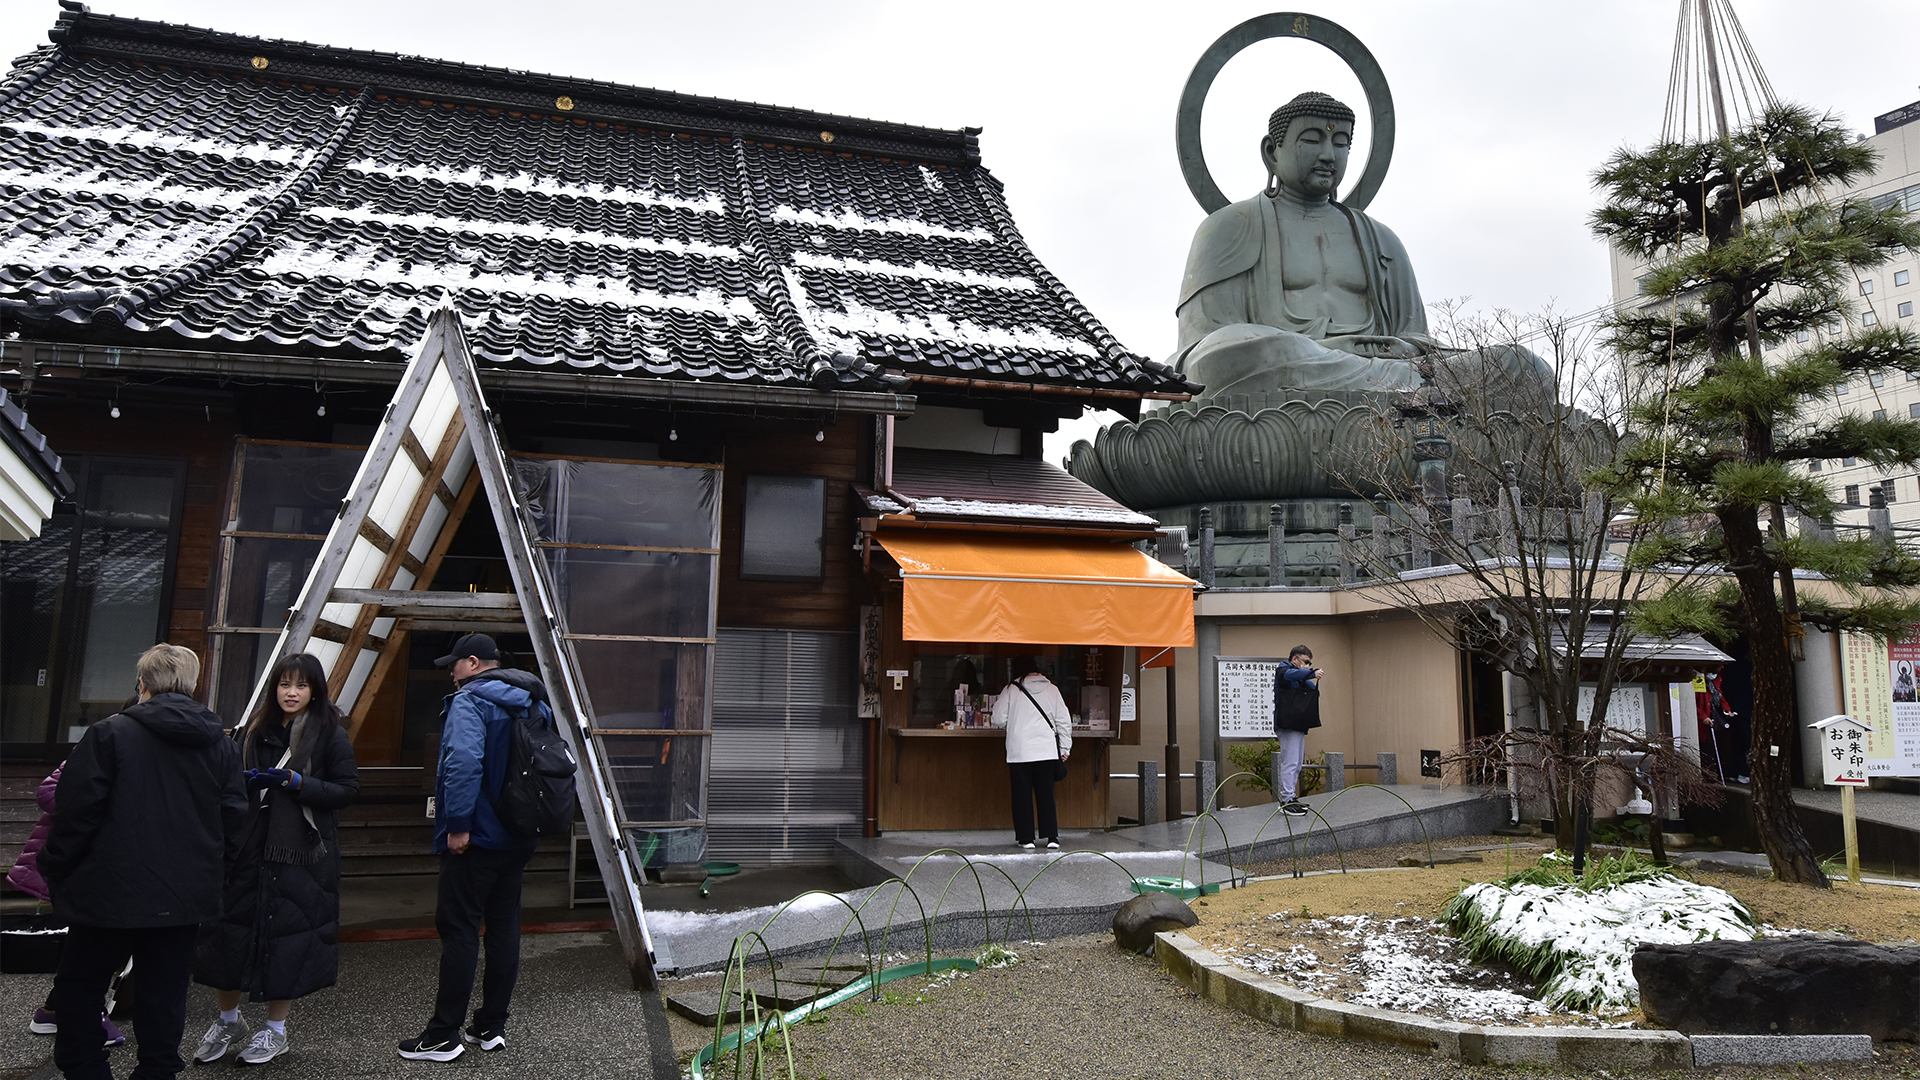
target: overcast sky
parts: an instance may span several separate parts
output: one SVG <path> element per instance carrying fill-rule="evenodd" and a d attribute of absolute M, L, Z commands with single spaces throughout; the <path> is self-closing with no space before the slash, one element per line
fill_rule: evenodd
<path fill-rule="evenodd" d="M 584 0 L 539 4 L 482 0 L 93 0 L 93 10 L 258 35 L 538 71 L 945 128 L 979 126 L 985 164 L 1005 182 L 1016 220 L 1039 257 L 1133 350 L 1164 359 L 1175 344 L 1172 304 L 1192 231 L 1203 215 L 1187 191 L 1174 158 L 1173 114 L 1184 79 L 1208 44 L 1234 24 L 1278 7 L 1268 2 L 1101 3 L 1019 2 L 671 2 Z M 1399 131 L 1388 179 L 1368 211 L 1395 229 L 1408 248 L 1426 299 L 1459 298 L 1478 308 L 1587 310 L 1607 300 L 1606 255 L 1584 225 L 1595 199 L 1587 175 L 1611 150 L 1658 136 L 1679 0 L 1610 0 L 1604 3 L 1323 1 L 1300 9 L 1337 20 L 1369 46 L 1393 89 Z M 1867 133 L 1875 115 L 1920 99 L 1913 0 L 1736 0 L 1736 9 L 1778 95 L 1836 112 Z M 1242 53 L 1218 78 L 1206 112 L 1205 149 L 1219 185 L 1233 199 L 1253 194 L 1263 179 L 1256 148 L 1270 109 L 1304 89 L 1328 90 L 1367 114 L 1357 82 L 1325 48 L 1299 40 L 1266 42 Z M 42 44 L 58 13 L 54 0 L 0 0 L 0 49 L 14 57 Z M 1083 421 L 1054 440 L 1049 458 L 1096 425 Z"/>

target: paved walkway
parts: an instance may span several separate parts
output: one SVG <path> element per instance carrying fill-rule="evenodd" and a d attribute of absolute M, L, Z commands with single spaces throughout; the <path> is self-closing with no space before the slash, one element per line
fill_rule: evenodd
<path fill-rule="evenodd" d="M 262 1074 L 280 1080 L 346 1080 L 350 1078 L 421 1077 L 452 1072 L 511 1077 L 566 1077 L 572 1080 L 633 1080 L 650 1076 L 646 997 L 631 991 L 622 953 L 612 933 L 526 935 L 506 1050 L 487 1055 L 471 1050 L 451 1064 L 406 1061 L 397 1057 L 395 1043 L 420 1031 L 432 1010 L 439 943 L 435 940 L 342 944 L 339 985 L 296 1002 L 288 1027 L 292 1050 Z M 36 1080 L 58 1076 L 51 1063 L 53 1038 L 28 1034 L 27 1020 L 52 983 L 50 975 L 0 975 L 0 1080 Z M 196 985 L 190 993 L 185 1058 L 215 1013 L 212 991 Z M 130 1046 L 113 1052 L 114 1071 L 124 1076 L 134 1067 L 137 1033 L 129 1030 Z M 264 1021 L 264 1005 L 245 1005 L 242 1013 L 256 1029 Z"/>
<path fill-rule="evenodd" d="M 1860 790 L 1855 793 L 1856 817 L 1863 821 L 1871 821 L 1920 832 L 1920 795 L 1888 791 Z M 1795 788 L 1792 793 L 1795 803 L 1837 814 L 1841 812 L 1841 793 L 1839 789 L 1822 787 L 1818 789 Z"/>
<path fill-rule="evenodd" d="M 849 878 L 868 887 L 842 893 L 807 895 L 782 910 L 776 906 L 725 912 L 648 910 L 648 921 L 660 967 L 686 973 L 724 965 L 737 935 L 759 931 L 774 956 L 823 950 L 839 937 L 841 955 L 859 955 L 868 944 L 879 951 L 909 953 L 926 948 L 930 932 L 935 950 L 972 949 L 987 940 L 1046 939 L 1107 929 L 1115 907 L 1132 897 L 1131 880 L 1140 875 L 1220 883 L 1248 863 L 1355 848 L 1419 842 L 1424 835 L 1432 839 L 1485 833 L 1504 821 L 1502 802 L 1482 798 L 1477 789 L 1401 785 L 1389 790 L 1363 787 L 1308 798 L 1318 815 L 1300 819 L 1274 814 L 1274 804 L 1223 811 L 1203 826 L 1193 819 L 1107 832 L 1064 832 L 1061 851 L 1020 851 L 1006 831 L 891 833 L 881 838 L 842 840 L 837 865 Z"/>

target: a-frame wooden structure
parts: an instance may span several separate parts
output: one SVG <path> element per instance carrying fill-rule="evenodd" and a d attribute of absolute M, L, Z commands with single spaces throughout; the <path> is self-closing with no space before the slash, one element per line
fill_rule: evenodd
<path fill-rule="evenodd" d="M 580 803 L 636 988 L 655 988 L 655 959 L 639 893 L 641 873 L 627 856 L 605 755 L 594 739 L 585 683 L 568 641 L 550 573 L 535 547 L 534 528 L 515 493 L 504 447 L 479 383 L 456 313 L 445 307 L 433 316 L 421 349 L 410 363 L 273 652 L 274 657 L 305 651 L 319 658 L 328 672 L 329 691 L 357 729 L 386 674 L 405 665 L 402 619 L 414 629 L 513 630 L 526 626 L 557 721 L 578 759 Z M 492 511 L 514 586 L 515 594 L 431 593 L 425 574 L 472 502 L 482 491 Z M 269 687 L 257 685 L 244 715 L 251 718 Z"/>

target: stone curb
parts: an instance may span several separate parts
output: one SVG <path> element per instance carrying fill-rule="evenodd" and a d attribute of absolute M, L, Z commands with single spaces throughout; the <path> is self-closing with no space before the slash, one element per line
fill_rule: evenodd
<path fill-rule="evenodd" d="M 1155 935 L 1155 957 L 1164 969 L 1202 996 L 1274 1026 L 1344 1038 L 1381 1042 L 1469 1064 L 1548 1065 L 1580 1069 L 1619 1068 L 1691 1068 L 1695 1063 L 1694 1045 L 1686 1035 L 1670 1031 L 1469 1025 L 1344 1003 L 1305 992 L 1232 964 L 1181 932 L 1165 932 Z"/>
<path fill-rule="evenodd" d="M 1843 1061 L 1870 1061 L 1873 1057 L 1873 1040 L 1869 1034 L 1845 1035 L 1700 1035 L 1692 1037 L 1695 1066 L 1727 1064 L 1769 1065 Z"/>

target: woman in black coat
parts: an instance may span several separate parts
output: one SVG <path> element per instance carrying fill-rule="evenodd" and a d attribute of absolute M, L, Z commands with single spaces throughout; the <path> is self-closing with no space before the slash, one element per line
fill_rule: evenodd
<path fill-rule="evenodd" d="M 203 926 L 194 964 L 194 981 L 216 988 L 220 1016 L 212 1023 L 194 1056 L 198 1062 L 218 1061 L 250 1033 L 239 1012 L 242 996 L 268 1003 L 266 1026 L 248 1040 L 238 1057 L 245 1064 L 264 1064 L 288 1050 L 285 1023 L 293 1000 L 336 983 L 340 861 L 337 833 L 337 813 L 355 800 L 359 787 L 352 747 L 337 708 L 329 701 L 324 669 L 315 657 L 303 653 L 283 658 L 273 670 L 274 693 L 239 734 L 249 793 L 250 812 L 240 859 L 228 872 L 221 920 Z"/>

